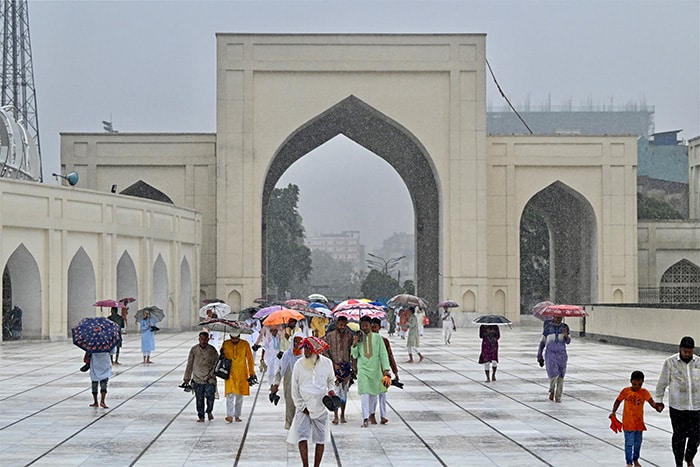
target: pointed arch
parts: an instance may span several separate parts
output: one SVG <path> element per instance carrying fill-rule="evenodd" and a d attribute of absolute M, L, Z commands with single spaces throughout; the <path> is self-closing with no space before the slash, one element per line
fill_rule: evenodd
<path fill-rule="evenodd" d="M 190 267 L 186 257 L 183 257 L 180 267 L 180 288 L 179 307 L 180 329 L 183 330 L 188 330 L 192 328 L 192 316 L 193 316 L 191 299 L 192 293 L 192 285 Z"/>
<path fill-rule="evenodd" d="M 68 325 L 69 330 L 77 324 L 83 318 L 96 315 L 96 311 L 92 304 L 96 302 L 96 278 L 93 263 L 84 249 L 80 247 L 73 256 L 68 269 L 67 293 Z"/>
<path fill-rule="evenodd" d="M 671 266 L 664 272 L 661 278 L 659 296 L 661 303 L 700 303 L 700 267 L 686 259 L 682 259 Z"/>
<path fill-rule="evenodd" d="M 159 254 L 155 261 L 153 268 L 152 305 L 159 307 L 165 312 L 166 326 L 170 327 L 173 325 L 167 321 L 169 314 L 169 297 L 168 274 L 166 265 L 161 254 Z"/>
<path fill-rule="evenodd" d="M 549 300 L 560 303 L 591 303 L 597 300 L 597 222 L 593 208 L 583 195 L 560 181 L 556 181 L 532 196 L 521 213 L 521 222 L 529 209 L 546 222 L 549 242 L 548 263 L 540 265 L 549 269 Z M 521 305 L 528 309 L 543 297 L 521 297 Z"/>
<path fill-rule="evenodd" d="M 138 275 L 133 261 L 129 253 L 125 250 L 122 254 L 117 264 L 117 282 L 116 287 L 117 299 L 129 297 L 136 299 L 129 306 L 130 309 L 139 309 L 138 284 Z"/>
<path fill-rule="evenodd" d="M 41 278 L 36 260 L 24 244 L 20 244 L 9 257 L 3 271 L 3 278 L 9 286 L 9 290 L 2 289 L 4 293 L 2 307 L 3 315 L 17 305 L 22 311 L 20 323 L 13 338 L 26 337 L 42 337 L 42 293 Z M 6 337 L 4 331 L 2 337 Z"/>
<path fill-rule="evenodd" d="M 437 303 L 439 299 L 440 218 L 440 193 L 437 173 L 426 149 L 413 134 L 397 122 L 354 96 L 351 95 L 298 128 L 283 142 L 273 157 L 267 172 L 263 187 L 262 200 L 262 276 L 267 277 L 266 240 L 267 236 L 266 221 L 270 195 L 281 176 L 293 163 L 314 149 L 340 134 L 345 136 L 383 159 L 393 167 L 406 184 L 411 197 L 415 215 L 416 253 L 416 293 L 425 298 L 428 303 Z"/>

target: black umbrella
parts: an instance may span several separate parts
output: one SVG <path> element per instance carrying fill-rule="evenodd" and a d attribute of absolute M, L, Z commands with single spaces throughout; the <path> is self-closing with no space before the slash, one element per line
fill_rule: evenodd
<path fill-rule="evenodd" d="M 511 326 L 512 322 L 505 317 L 506 316 L 489 314 L 487 315 L 482 315 L 471 321 L 475 324 L 494 325 L 500 326 L 505 325 Z"/>
<path fill-rule="evenodd" d="M 148 312 L 150 316 L 157 322 L 159 322 L 164 319 L 165 315 L 163 310 L 155 306 L 148 306 L 137 311 L 135 318 L 138 321 L 143 319 L 144 312 Z"/>

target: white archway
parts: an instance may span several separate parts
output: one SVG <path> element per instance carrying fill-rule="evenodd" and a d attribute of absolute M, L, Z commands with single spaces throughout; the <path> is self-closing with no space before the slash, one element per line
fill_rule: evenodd
<path fill-rule="evenodd" d="M 138 278 L 135 266 L 131 257 L 127 251 L 124 251 L 117 264 L 117 271 L 116 280 L 117 278 L 116 291 L 117 295 L 116 299 L 120 299 L 128 297 L 134 298 L 136 300 L 128 307 L 132 309 L 138 309 L 139 300 L 138 291 Z"/>
<path fill-rule="evenodd" d="M 172 327 L 172 323 L 167 321 L 169 314 L 169 292 L 167 268 L 162 256 L 159 254 L 153 266 L 153 291 L 152 296 L 153 302 L 150 304 L 146 304 L 145 306 L 153 305 L 159 307 L 165 312 L 166 320 L 164 324 L 168 327 Z"/>
<path fill-rule="evenodd" d="M 187 258 L 183 258 L 180 268 L 180 289 L 179 306 L 180 330 L 187 330 L 191 328 L 193 324 L 192 321 L 193 313 L 191 296 L 192 288 L 190 267 Z"/>

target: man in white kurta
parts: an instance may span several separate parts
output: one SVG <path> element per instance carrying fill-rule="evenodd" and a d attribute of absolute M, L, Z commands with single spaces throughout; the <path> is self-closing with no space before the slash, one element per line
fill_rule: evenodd
<path fill-rule="evenodd" d="M 292 374 L 292 396 L 296 410 L 287 440 L 291 444 L 298 444 L 299 451 L 303 467 L 308 465 L 308 442 L 309 438 L 315 445 L 314 466 L 320 466 L 326 442 L 330 441 L 330 432 L 329 413 L 322 401 L 325 395 L 334 396 L 335 374 L 332 361 L 326 357 L 319 354 L 328 346 L 323 340 L 313 337 L 307 337 L 301 343 L 305 356 L 296 362 Z"/>

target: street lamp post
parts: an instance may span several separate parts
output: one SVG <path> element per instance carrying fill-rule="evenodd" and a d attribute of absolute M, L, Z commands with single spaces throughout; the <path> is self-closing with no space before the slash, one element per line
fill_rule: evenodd
<path fill-rule="evenodd" d="M 375 255 L 371 253 L 366 254 L 374 259 L 368 259 L 366 260 L 369 266 L 375 269 L 381 270 L 385 274 L 389 275 L 389 272 L 398 265 L 400 261 L 407 256 L 403 255 L 399 257 L 391 258 L 387 260 L 379 256 Z"/>

